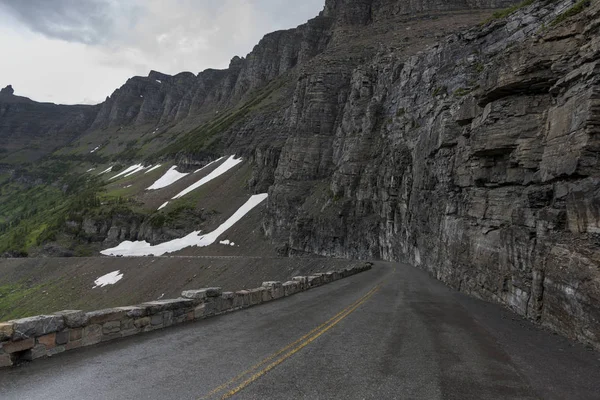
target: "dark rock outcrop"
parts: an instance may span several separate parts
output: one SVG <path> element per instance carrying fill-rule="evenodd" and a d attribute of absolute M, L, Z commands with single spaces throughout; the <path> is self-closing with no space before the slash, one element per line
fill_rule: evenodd
<path fill-rule="evenodd" d="M 12 86 L 13 85 L 7 85 L 6 87 L 0 90 L 0 95 L 12 95 L 14 94 L 14 90 Z"/>
<path fill-rule="evenodd" d="M 58 148 L 65 145 L 78 136 L 88 128 L 97 111 L 97 107 L 83 105 L 71 106 L 57 105 L 49 103 L 37 103 L 25 97 L 15 96 L 13 88 L 9 85 L 0 92 L 0 163 L 7 162 L 15 164 L 33 161 Z"/>
<path fill-rule="evenodd" d="M 307 74 L 298 80 L 294 103 L 290 108 L 290 133 L 275 169 L 265 230 L 276 240 L 286 242 L 291 253 L 315 253 L 327 256 L 407 260 L 461 291 L 508 305 L 517 312 L 565 334 L 600 348 L 600 253 L 598 249 L 600 226 L 600 175 L 597 138 L 600 124 L 600 41 L 600 4 L 594 3 L 566 24 L 555 24 L 556 18 L 575 3 L 568 1 L 534 3 L 519 10 L 509 17 L 447 38 L 423 53 L 411 56 L 390 50 L 353 69 L 346 81 L 339 75 Z M 352 2 L 362 11 L 362 2 Z"/>

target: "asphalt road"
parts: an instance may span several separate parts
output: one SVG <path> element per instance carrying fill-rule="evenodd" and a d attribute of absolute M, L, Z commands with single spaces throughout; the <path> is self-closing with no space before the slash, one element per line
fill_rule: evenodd
<path fill-rule="evenodd" d="M 0 399 L 17 399 L 192 399 L 215 398 L 271 399 L 600 399 L 600 354 L 536 327 L 498 306 L 482 302 L 454 292 L 421 271 L 400 264 L 376 263 L 373 270 L 278 301 L 200 322 L 91 347 L 0 372 Z"/>

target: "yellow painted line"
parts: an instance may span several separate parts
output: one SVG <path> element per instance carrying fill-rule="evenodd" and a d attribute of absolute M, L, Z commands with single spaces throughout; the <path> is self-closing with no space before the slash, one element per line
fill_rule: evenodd
<path fill-rule="evenodd" d="M 254 365 L 228 381 L 212 390 L 200 398 L 199 400 L 205 400 L 216 394 L 252 372 L 256 370 L 273 359 L 305 340 L 315 333 L 322 329 L 338 318 L 364 299 L 373 294 L 375 290 L 379 290 L 377 286 L 370 290 L 362 297 L 335 315 L 300 338 L 274 353 L 257 364 Z"/>
<path fill-rule="evenodd" d="M 230 398 L 267 373 L 288 359 L 322 335 L 328 331 L 349 315 L 365 302 L 380 289 L 379 284 L 342 315 L 333 322 L 319 332 L 308 339 L 293 349 L 283 356 L 252 376 L 235 388 L 223 395 L 221 399 L 224 400 Z"/>

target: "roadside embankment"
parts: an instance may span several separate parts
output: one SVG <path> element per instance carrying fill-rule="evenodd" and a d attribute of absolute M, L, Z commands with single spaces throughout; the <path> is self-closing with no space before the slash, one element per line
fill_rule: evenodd
<path fill-rule="evenodd" d="M 182 291 L 212 286 L 222 287 L 226 291 L 236 291 L 260 286 L 262 282 L 270 280 L 286 282 L 295 276 L 307 276 L 334 270 L 339 270 L 355 265 L 356 261 L 324 258 L 262 257 L 142 257 L 38 258 L 0 259 L 0 321 L 10 320 L 51 313 L 57 310 L 70 309 L 89 311 L 141 303 L 147 301 L 179 297 Z M 109 282 L 103 280 L 109 276 L 118 276 L 120 280 Z"/>
<path fill-rule="evenodd" d="M 183 291 L 180 298 L 152 301 L 133 306 L 120 307 L 88 312 L 77 310 L 66 310 L 47 315 L 42 315 L 0 323 L 0 367 L 8 367 L 24 361 L 30 361 L 83 347 L 198 320 L 242 309 L 285 297 L 371 269 L 371 263 L 365 263 L 339 270 L 307 276 L 298 276 L 284 283 L 277 281 L 262 282 L 261 287 L 233 292 L 225 292 L 219 287 Z"/>

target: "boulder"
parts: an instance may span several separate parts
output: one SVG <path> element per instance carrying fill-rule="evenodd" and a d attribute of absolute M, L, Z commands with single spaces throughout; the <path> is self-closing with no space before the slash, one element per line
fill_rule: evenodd
<path fill-rule="evenodd" d="M 214 287 L 210 288 L 206 288 L 198 290 L 191 290 L 183 291 L 181 295 L 183 298 L 192 299 L 202 300 L 208 297 L 219 297 L 222 293 L 222 288 L 218 287 Z"/>
<path fill-rule="evenodd" d="M 64 319 L 65 326 L 69 328 L 78 328 L 83 326 L 87 324 L 88 320 L 88 315 L 84 312 L 80 310 L 62 310 L 53 314 L 60 316 Z"/>

